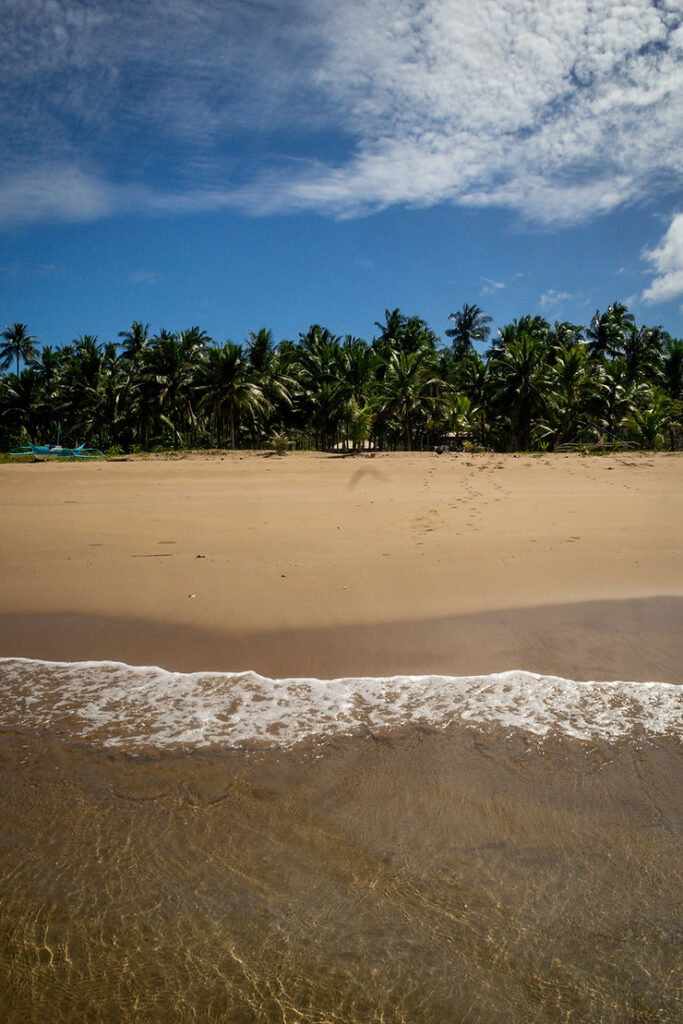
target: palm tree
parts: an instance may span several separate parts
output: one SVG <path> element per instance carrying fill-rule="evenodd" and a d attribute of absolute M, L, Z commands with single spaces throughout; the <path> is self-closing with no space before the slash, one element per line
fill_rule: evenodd
<path fill-rule="evenodd" d="M 333 372 L 333 386 L 336 400 L 334 404 L 337 417 L 343 422 L 345 435 L 352 439 L 356 448 L 367 439 L 372 423 L 372 417 L 368 406 L 374 382 L 374 371 L 377 360 L 372 348 L 362 339 L 347 334 L 337 352 Z"/>
<path fill-rule="evenodd" d="M 138 362 L 147 347 L 149 340 L 149 324 L 142 324 L 142 322 L 132 321 L 130 328 L 126 331 L 120 331 L 118 336 L 123 339 L 121 344 L 122 350 L 122 355 L 134 363 Z"/>
<path fill-rule="evenodd" d="M 57 408 L 59 401 L 59 390 L 63 365 L 62 353 L 51 346 L 45 346 L 41 347 L 40 356 L 35 365 L 41 383 L 41 407 L 43 414 L 41 418 L 42 429 L 47 432 L 48 438 L 56 436 L 57 430 Z"/>
<path fill-rule="evenodd" d="M 180 348 L 181 358 L 187 368 L 188 380 L 188 386 L 184 389 L 185 413 L 189 429 L 191 445 L 196 441 L 196 432 L 197 422 L 192 402 L 193 391 L 191 384 L 192 380 L 204 358 L 208 347 L 212 342 L 210 336 L 201 328 L 195 325 L 187 329 L 179 331 L 177 336 Z"/>
<path fill-rule="evenodd" d="M 338 406 L 337 395 L 337 376 L 340 342 L 328 329 L 314 323 L 305 334 L 301 334 L 293 369 L 298 388 L 298 410 L 306 426 L 313 427 L 315 448 L 322 441 L 322 448 L 329 448 L 334 442 Z"/>
<path fill-rule="evenodd" d="M 101 348 L 101 356 L 97 400 L 97 426 L 100 448 L 120 443 L 131 444 L 135 436 L 133 407 L 134 409 L 133 364 L 123 354 L 117 355 L 117 345 L 110 341 Z"/>
<path fill-rule="evenodd" d="M 75 339 L 70 352 L 65 361 L 60 383 L 59 402 L 61 418 L 66 421 L 67 431 L 76 439 L 90 437 L 93 430 L 98 430 L 103 420 L 99 417 L 100 377 L 102 370 L 102 350 L 96 336 L 85 334 Z"/>
<path fill-rule="evenodd" d="M 654 388 L 649 391 L 648 399 L 642 408 L 636 408 L 624 418 L 623 425 L 639 446 L 649 450 L 659 450 L 663 445 L 664 433 L 671 427 L 671 402 L 659 389 Z"/>
<path fill-rule="evenodd" d="M 681 428 L 683 424 L 683 340 L 667 337 L 665 341 L 662 368 L 662 378 L 664 391 L 672 401 L 671 414 L 672 423 L 670 427 L 669 441 L 672 451 L 677 448 L 681 438 Z"/>
<path fill-rule="evenodd" d="M 402 423 L 407 451 L 412 451 L 415 422 L 419 415 L 434 406 L 436 399 L 433 393 L 433 387 L 437 382 L 432 372 L 432 366 L 424 357 L 424 352 L 392 351 L 384 363 L 384 373 L 382 379 L 378 381 L 375 397 L 373 403 L 379 414 L 396 416 Z"/>
<path fill-rule="evenodd" d="M 561 348 L 570 349 L 576 346 L 585 345 L 584 332 L 585 328 L 567 321 L 560 322 L 556 321 L 548 336 L 549 345 L 551 350 L 550 355 L 553 360 Z"/>
<path fill-rule="evenodd" d="M 483 342 L 487 340 L 490 334 L 490 329 L 489 325 L 492 321 L 492 317 L 485 315 L 478 305 L 472 305 L 464 304 L 461 310 L 448 315 L 448 319 L 453 321 L 455 326 L 445 332 L 448 337 L 452 338 L 452 346 L 454 357 L 458 360 L 462 359 L 473 350 L 473 341 Z"/>
<path fill-rule="evenodd" d="M 486 354 L 487 358 L 497 355 L 509 345 L 516 342 L 523 334 L 535 340 L 545 349 L 549 349 L 551 342 L 551 333 L 550 324 L 543 317 L 525 315 L 497 330 L 498 337 Z"/>
<path fill-rule="evenodd" d="M 178 447 L 181 437 L 181 429 L 184 425 L 182 414 L 185 406 L 192 370 L 188 357 L 192 352 L 192 347 L 182 342 L 177 335 L 162 329 L 153 339 L 143 355 L 142 374 L 140 384 L 148 402 L 150 397 L 154 396 L 160 423 L 164 424 L 172 431 L 174 447 Z"/>
<path fill-rule="evenodd" d="M 554 421 L 556 447 L 570 440 L 578 440 L 578 436 L 589 422 L 588 409 L 592 399 L 597 395 L 602 386 L 600 363 L 593 359 L 583 343 L 569 345 L 559 345 L 556 350 L 555 361 L 550 371 L 549 382 L 548 404 Z"/>
<path fill-rule="evenodd" d="M 442 402 L 442 416 L 446 432 L 457 446 L 467 435 L 471 435 L 477 428 L 477 415 L 479 411 L 472 403 L 468 396 L 462 393 L 452 392 L 444 396 Z"/>
<path fill-rule="evenodd" d="M 665 339 L 665 348 L 663 364 L 663 376 L 664 386 L 669 396 L 675 400 L 683 400 L 683 340 L 669 338 Z"/>
<path fill-rule="evenodd" d="M 252 378 L 249 363 L 240 346 L 228 341 L 221 347 L 210 347 L 206 354 L 206 358 L 198 370 L 195 388 L 199 396 L 200 406 L 211 414 L 220 434 L 227 410 L 230 432 L 231 448 L 236 448 L 236 417 L 243 412 L 248 412 L 253 416 L 265 407 L 267 403 L 260 387 Z"/>
<path fill-rule="evenodd" d="M 37 352 L 35 337 L 27 333 L 27 324 L 16 322 L 11 327 L 7 326 L 0 336 L 4 339 L 6 344 L 0 345 L 0 369 L 7 370 L 14 359 L 16 363 L 16 375 L 19 376 L 19 362 L 21 358 L 27 365 L 35 360 Z"/>
<path fill-rule="evenodd" d="M 661 327 L 649 327 L 643 326 L 638 329 L 634 324 L 626 333 L 622 344 L 626 378 L 631 384 L 640 381 L 648 381 L 654 383 L 661 378 L 663 369 L 663 356 L 664 346 L 668 336 Z"/>
<path fill-rule="evenodd" d="M 634 317 L 623 304 L 615 302 L 603 313 L 597 310 L 586 333 L 589 339 L 589 348 L 592 354 L 612 358 L 618 357 L 623 351 L 624 340 L 627 333 L 634 324 Z"/>
<path fill-rule="evenodd" d="M 264 376 L 268 374 L 275 354 L 272 331 L 264 327 L 255 332 L 249 331 L 249 338 L 247 342 L 247 355 L 250 364 L 255 373 Z"/>
<path fill-rule="evenodd" d="M 38 422 L 42 396 L 41 384 L 39 374 L 33 366 L 29 366 L 17 375 L 11 374 L 4 382 L 3 406 L 6 417 L 18 432 L 25 432 L 31 437 L 35 437 L 34 432 Z"/>
<path fill-rule="evenodd" d="M 401 351 L 407 353 L 422 351 L 434 353 L 440 338 L 429 328 L 426 322 L 417 316 L 408 317 L 402 314 L 399 309 L 390 310 L 385 310 L 385 323 L 375 322 L 375 326 L 379 328 L 381 333 L 373 342 L 373 348 L 382 359 L 386 359 L 391 351 Z"/>
<path fill-rule="evenodd" d="M 263 410 L 264 414 L 259 425 L 261 436 L 272 434 L 275 427 L 272 421 L 268 422 L 273 411 L 281 411 L 292 406 L 292 393 L 296 385 L 295 379 L 286 371 L 284 354 L 274 346 L 272 331 L 262 327 L 258 332 L 249 332 L 246 351 L 246 356 L 253 380 L 259 387 L 266 400 Z"/>
<path fill-rule="evenodd" d="M 398 307 L 391 310 L 385 309 L 385 323 L 375 321 L 375 326 L 380 329 L 380 334 L 373 342 L 374 350 L 383 358 L 387 357 L 391 350 L 395 350 L 402 347 L 401 341 L 405 319 Z"/>
<path fill-rule="evenodd" d="M 626 380 L 624 364 L 622 360 L 613 360 L 605 365 L 603 373 L 603 385 L 599 410 L 596 419 L 596 424 L 600 433 L 611 439 L 618 438 L 621 425 L 636 407 L 637 389 Z"/>
<path fill-rule="evenodd" d="M 490 397 L 505 416 L 509 418 L 511 437 L 514 446 L 527 450 L 531 449 L 532 429 L 535 417 L 544 407 L 547 396 L 548 368 L 545 348 L 540 339 L 523 330 L 516 338 L 507 342 L 504 348 L 497 351 L 490 361 Z"/>
<path fill-rule="evenodd" d="M 189 328 L 179 331 L 177 335 L 179 341 L 188 358 L 194 358 L 213 342 L 208 333 L 196 325 Z"/>
<path fill-rule="evenodd" d="M 469 356 L 459 363 L 456 384 L 456 389 L 462 392 L 469 398 L 471 405 L 470 415 L 475 432 L 475 439 L 485 445 L 488 441 L 488 429 L 487 425 L 488 405 L 487 399 L 489 387 L 489 363 L 484 361 L 476 351 L 472 351 Z"/>

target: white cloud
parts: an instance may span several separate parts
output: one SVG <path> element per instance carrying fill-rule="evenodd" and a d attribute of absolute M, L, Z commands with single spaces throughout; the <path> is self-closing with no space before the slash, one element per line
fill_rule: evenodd
<path fill-rule="evenodd" d="M 352 217 L 397 203 L 420 206 L 442 203 L 507 207 L 543 224 L 574 223 L 652 194 L 675 190 L 683 170 L 683 27 L 678 0 L 438 0 L 231 0 L 168 0 L 162 5 L 126 0 L 10 0 L 7 30 L 0 39 L 0 135 L 6 179 L 0 186 L 0 218 L 6 222 L 47 217 L 93 218 L 122 207 L 176 212 L 237 207 L 253 212 L 312 210 Z M 62 169 L 45 197 L 31 186 L 46 163 Z"/>
<path fill-rule="evenodd" d="M 21 173 L 10 174 L 0 177 L 0 222 L 10 226 L 15 223 L 46 219 L 74 221 L 86 221 L 105 216 L 113 212 L 116 206 L 115 190 L 105 183 L 73 166 L 51 168 L 41 167 L 24 169 Z"/>
<path fill-rule="evenodd" d="M 575 296 L 566 291 L 558 291 L 550 289 L 542 295 L 540 299 L 540 306 L 545 309 L 561 308 L 563 304 L 575 298 Z"/>
<path fill-rule="evenodd" d="M 608 210 L 648 193 L 653 182 L 683 169 L 679 126 L 683 121 L 683 76 L 677 8 L 641 0 L 567 0 L 553 5 L 525 0 L 436 0 L 421 4 L 391 0 L 351 0 L 334 8 L 335 44 L 319 76 L 346 113 L 348 126 L 360 137 L 355 155 L 340 166 L 315 170 L 286 184 L 281 201 L 349 213 L 397 202 L 419 205 L 445 201 L 477 206 L 508 206 L 544 223 L 568 223 Z"/>
<path fill-rule="evenodd" d="M 482 287 L 480 295 L 483 296 L 494 294 L 496 291 L 504 289 L 506 286 L 505 282 L 496 281 L 486 277 L 482 277 L 481 280 L 485 282 L 484 286 Z"/>
<path fill-rule="evenodd" d="M 654 268 L 657 275 L 642 295 L 643 300 L 650 303 L 668 301 L 683 295 L 683 212 L 674 216 L 667 231 L 656 248 L 644 252 L 644 257 Z"/>

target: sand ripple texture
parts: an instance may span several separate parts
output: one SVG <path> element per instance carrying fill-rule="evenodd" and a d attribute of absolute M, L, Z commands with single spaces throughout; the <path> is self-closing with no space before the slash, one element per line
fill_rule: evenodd
<path fill-rule="evenodd" d="M 680 735 L 683 722 L 683 690 L 677 685 L 654 682 L 579 682 L 517 670 L 475 677 L 415 676 L 321 680 L 310 678 L 272 680 L 253 673 L 176 673 L 153 667 L 134 667 L 114 662 L 60 663 L 6 657 L 0 660 L 0 728 L 46 729 L 60 736 L 130 751 L 215 746 L 239 748 L 252 746 L 289 747 L 299 742 L 421 725 L 442 729 L 453 724 L 489 724 L 537 735 L 563 734 L 579 740 L 616 739 L 641 732 L 657 735 Z"/>

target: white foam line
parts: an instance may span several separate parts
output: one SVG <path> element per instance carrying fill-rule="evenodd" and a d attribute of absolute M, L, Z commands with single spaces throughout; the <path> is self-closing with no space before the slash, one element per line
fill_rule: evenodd
<path fill-rule="evenodd" d="M 312 678 L 269 679 L 253 672 L 227 673 L 210 672 L 176 673 L 153 666 L 133 666 L 111 661 L 58 662 L 21 658 L 0 658 L 0 725 L 58 730 L 76 738 L 92 738 L 103 744 L 128 748 L 220 745 L 239 746 L 256 741 L 285 747 L 310 738 L 381 730 L 418 722 L 441 728 L 455 721 L 498 725 L 543 736 L 554 731 L 583 740 L 598 737 L 616 739 L 641 729 L 653 734 L 682 733 L 683 691 L 678 685 L 658 682 L 592 681 L 580 682 L 518 670 L 483 676 L 453 677 L 438 675 L 322 679 Z"/>

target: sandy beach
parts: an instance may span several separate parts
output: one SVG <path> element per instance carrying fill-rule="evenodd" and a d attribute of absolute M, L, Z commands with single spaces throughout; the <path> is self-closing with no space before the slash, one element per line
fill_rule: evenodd
<path fill-rule="evenodd" d="M 683 606 L 680 512 L 682 459 L 670 456 L 363 456 L 222 454 L 109 462 L 1 465 L 0 651 L 0 1018 L 14 1024 L 95 1020 L 232 1024 L 319 1024 L 320 1020 L 376 1024 L 450 1024 L 459 1019 L 501 1024 L 681 1019 L 679 878 L 681 820 L 680 692 Z"/>
<path fill-rule="evenodd" d="M 106 658 L 180 669 L 254 670 L 274 676 L 418 673 L 470 674 L 518 668 L 582 678 L 681 681 L 683 600 L 681 505 L 683 460 L 677 455 L 623 454 L 604 457 L 404 454 L 346 457 L 301 453 L 278 457 L 252 453 L 228 453 L 199 456 L 142 458 L 125 461 L 0 466 L 1 528 L 0 651 L 6 655 L 63 659 Z"/>

